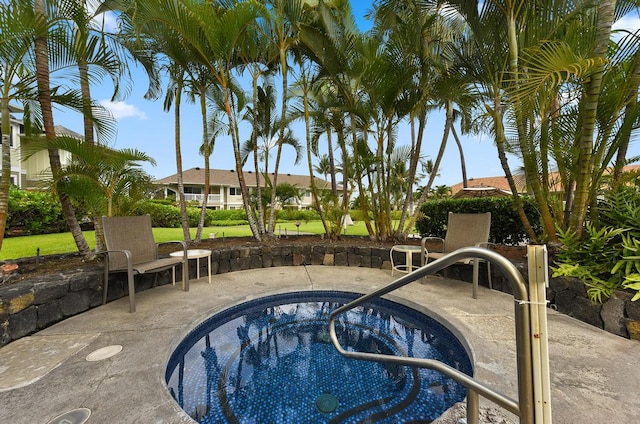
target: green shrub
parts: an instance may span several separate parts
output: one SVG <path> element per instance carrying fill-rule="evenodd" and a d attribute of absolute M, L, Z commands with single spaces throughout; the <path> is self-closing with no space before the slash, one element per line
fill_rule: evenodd
<path fill-rule="evenodd" d="M 592 212 L 591 216 L 599 218 L 598 222 L 586 222 L 581 238 L 574 232 L 558 230 L 558 234 L 562 245 L 558 252 L 553 271 L 555 276 L 566 276 L 578 278 L 585 284 L 589 297 L 595 302 L 601 303 L 603 299 L 609 297 L 616 289 L 624 288 L 636 291 L 633 301 L 640 299 L 640 191 L 637 185 L 619 186 L 604 193 L 604 198 Z"/>
<path fill-rule="evenodd" d="M 30 235 L 56 233 L 68 231 L 68 227 L 58 198 L 49 192 L 39 191 L 32 191 L 22 190 L 12 186 L 9 193 L 9 210 L 5 232 L 5 236 L 9 236 L 18 231 L 25 235 Z"/>
<path fill-rule="evenodd" d="M 178 207 L 154 201 L 145 201 L 140 203 L 130 211 L 130 215 L 140 215 L 149 214 L 152 222 L 152 226 L 156 227 L 173 228 L 177 228 L 181 226 L 180 212 Z"/>
<path fill-rule="evenodd" d="M 364 216 L 363 212 L 359 209 L 353 209 L 349 212 L 353 221 L 356 222 L 364 221 Z M 370 214 L 370 219 L 372 219 L 372 217 Z"/>
<path fill-rule="evenodd" d="M 491 212 L 491 220 L 490 241 L 498 244 L 511 245 L 516 245 L 527 241 L 528 237 L 515 208 L 511 197 L 485 197 L 481 198 L 455 199 L 450 198 L 425 202 L 421 208 L 422 215 L 416 222 L 416 228 L 422 236 L 434 236 L 444 238 L 446 231 L 446 227 L 449 212 L 460 213 L 478 213 Z M 538 234 L 541 232 L 540 217 L 533 198 L 523 196 L 524 209 L 531 225 Z"/>
<path fill-rule="evenodd" d="M 284 210 L 278 210 L 276 217 L 278 221 L 299 221 L 304 222 L 316 220 L 320 220 L 320 217 L 316 210 L 305 210 L 291 209 L 289 208 Z"/>
<path fill-rule="evenodd" d="M 230 226 L 247 225 L 249 221 L 245 220 L 222 220 L 220 221 L 214 221 L 208 226 Z"/>
<path fill-rule="evenodd" d="M 212 211 L 212 221 L 238 220 L 238 221 L 242 220 L 246 221 L 247 217 L 244 209 L 237 209 L 235 210 L 216 210 Z"/>

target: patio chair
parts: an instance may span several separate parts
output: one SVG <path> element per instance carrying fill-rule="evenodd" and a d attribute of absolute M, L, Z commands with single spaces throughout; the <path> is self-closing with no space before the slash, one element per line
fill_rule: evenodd
<path fill-rule="evenodd" d="M 422 265 L 426 264 L 430 259 L 438 259 L 462 247 L 487 247 L 490 243 L 488 242 L 491 222 L 491 212 L 479 214 L 466 214 L 449 212 L 448 216 L 447 231 L 444 239 L 437 237 L 426 237 L 421 240 L 421 249 L 422 253 L 421 258 Z M 458 263 L 469 264 L 473 264 L 473 298 L 477 299 L 477 293 L 479 270 L 479 262 L 484 261 L 479 258 L 469 258 L 458 261 Z M 441 245 L 438 251 L 429 251 L 426 246 L 427 241 L 439 241 Z M 489 288 L 491 289 L 492 285 L 490 263 L 487 261 L 487 267 Z"/>
<path fill-rule="evenodd" d="M 182 289 L 188 292 L 187 244 L 183 241 L 173 241 L 161 243 L 156 243 L 153 236 L 150 214 L 142 216 L 102 217 L 102 222 L 104 233 L 106 249 L 103 253 L 105 258 L 104 267 L 103 305 L 107 300 L 108 278 L 109 272 L 127 272 L 130 312 L 135 312 L 135 296 L 134 275 L 149 273 L 155 273 L 154 288 L 157 281 L 157 272 L 172 268 L 175 277 L 175 268 L 178 264 L 182 264 Z M 177 257 L 166 257 L 160 258 L 158 254 L 158 245 L 166 243 L 179 243 L 185 255 Z"/>

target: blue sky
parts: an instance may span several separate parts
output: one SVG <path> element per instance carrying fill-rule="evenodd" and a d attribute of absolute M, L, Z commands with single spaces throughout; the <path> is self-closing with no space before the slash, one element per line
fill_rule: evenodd
<path fill-rule="evenodd" d="M 112 87 L 110 81 L 105 81 L 104 85 L 93 87 L 93 96 L 111 111 L 117 122 L 117 137 L 108 144 L 117 148 L 135 148 L 146 153 L 157 161 L 156 167 L 145 165 L 145 170 L 158 179 L 176 173 L 174 141 L 174 123 L 173 112 L 164 112 L 162 100 L 148 101 L 143 98 L 148 83 L 141 69 L 133 69 L 134 79 L 129 97 L 119 102 L 110 102 Z M 489 136 L 461 136 L 467 167 L 467 177 L 474 178 L 503 175 L 492 140 Z M 181 115 L 183 168 L 202 167 L 204 158 L 198 154 L 202 134 L 199 107 L 183 102 Z M 461 181 L 460 158 L 454 141 L 451 136 L 434 185 L 452 185 Z M 423 143 L 423 157 L 434 159 L 441 140 L 444 124 L 444 116 L 440 113 L 430 114 Z M 232 169 L 234 163 L 230 136 L 218 138 L 211 160 L 211 168 Z M 284 146 L 280 173 L 309 174 L 305 160 L 294 166 L 295 155 L 290 147 Z M 80 114 L 57 109 L 54 113 L 55 124 L 82 133 L 82 123 Z M 352 1 L 353 11 L 364 29 L 369 24 L 361 18 L 371 7 L 371 0 Z M 410 144 L 408 125 L 402 125 L 398 133 L 398 146 Z M 629 28 L 640 28 L 640 20 L 637 15 L 626 18 L 619 26 Z M 304 144 L 304 129 L 301 123 L 293 126 L 296 135 Z M 520 166 L 518 159 L 510 156 L 510 168 L 516 172 Z M 241 133 L 243 140 L 249 136 L 249 131 L 246 127 Z M 640 154 L 640 149 L 636 144 L 630 153 Z"/>

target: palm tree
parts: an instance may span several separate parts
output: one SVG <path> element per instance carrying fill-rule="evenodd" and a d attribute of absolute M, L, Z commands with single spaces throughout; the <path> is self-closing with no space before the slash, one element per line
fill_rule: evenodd
<path fill-rule="evenodd" d="M 65 195 L 87 208 L 96 225 L 96 251 L 102 250 L 104 235 L 99 217 L 105 215 L 110 217 L 121 213 L 135 201 L 145 198 L 145 189 L 151 186 L 152 178 L 141 169 L 141 162 L 147 162 L 155 166 L 155 161 L 145 153 L 132 149 L 115 150 L 98 144 L 90 144 L 69 136 L 58 136 L 54 141 L 42 140 L 30 143 L 29 147 L 25 152 L 27 158 L 41 150 L 54 149 L 71 153 L 74 160 L 53 177 L 50 183 L 52 191 Z"/>
<path fill-rule="evenodd" d="M 32 85 L 34 64 L 33 36 L 36 31 L 43 32 L 47 31 L 46 21 L 42 19 L 36 20 L 31 3 L 19 0 L 13 0 L 0 4 L 0 33 L 4 34 L 0 42 L 0 110 L 2 142 L 2 162 L 0 182 L 0 249 L 1 249 L 5 231 L 8 212 L 9 193 L 11 172 L 10 125 L 11 113 L 10 102 L 24 99 L 30 95 L 28 88 Z M 36 30 L 36 25 L 45 25 L 42 29 Z"/>
<path fill-rule="evenodd" d="M 522 157 L 528 186 L 536 199 L 541 213 L 546 238 L 556 241 L 556 225 L 581 233 L 587 209 L 595 200 L 602 173 L 612 160 L 623 143 L 613 142 L 612 136 L 620 122 L 626 100 L 637 94 L 637 84 L 607 84 L 617 68 L 617 58 L 611 56 L 610 30 L 616 16 L 621 16 L 638 5 L 629 1 L 583 2 L 554 2 L 540 6 L 529 2 L 511 3 L 485 2 L 479 13 L 465 2 L 452 1 L 468 23 L 481 48 L 476 53 L 486 54 L 491 46 L 496 54 L 485 61 L 484 69 L 494 66 L 493 76 L 484 75 L 485 81 L 491 79 L 493 103 L 485 109 L 493 116 L 493 128 L 506 176 L 510 176 L 503 153 L 506 148 L 514 147 Z M 549 167 L 555 165 L 558 169 L 565 194 L 566 211 L 563 217 L 549 208 L 550 192 Z M 572 95 L 575 101 L 561 101 L 562 96 Z M 509 136 L 516 141 L 511 147 L 507 142 Z M 478 66 L 466 67 L 471 72 Z M 495 63 L 504 64 L 495 69 Z M 509 118 L 504 126 L 503 117 Z"/>
<path fill-rule="evenodd" d="M 604 60 L 596 62 L 589 72 L 589 76 L 585 86 L 582 102 L 584 108 L 582 112 L 580 129 L 580 137 L 577 144 L 578 153 L 576 166 L 578 171 L 576 175 L 576 187 L 574 201 L 574 207 L 571 215 L 570 226 L 578 235 L 582 234 L 583 226 L 590 202 L 589 193 L 592 182 L 592 175 L 593 167 L 592 156 L 594 152 L 594 136 L 596 129 L 596 117 L 605 68 Z M 597 8 L 597 19 L 595 23 L 596 32 L 592 52 L 592 57 L 605 59 L 607 55 L 612 26 L 614 22 L 616 0 L 601 0 Z"/>
<path fill-rule="evenodd" d="M 256 174 L 264 174 L 265 185 L 268 179 L 271 186 L 277 178 L 275 167 L 269 178 L 270 170 L 269 161 L 273 149 L 280 150 L 284 144 L 290 146 L 295 150 L 296 157 L 294 163 L 298 164 L 302 158 L 303 147 L 288 126 L 284 134 L 284 138 L 281 138 L 281 125 L 275 114 L 275 91 L 273 85 L 257 86 L 257 95 L 253 107 L 248 107 L 247 116 L 252 122 L 252 130 L 250 138 L 243 143 L 242 150 L 243 163 L 248 159 L 249 155 L 253 154 Z M 275 215 L 276 204 L 269 202 L 270 208 L 269 217 Z M 257 185 L 257 198 L 262 198 L 260 192 L 263 187 Z M 266 216 L 261 213 L 264 205 L 258 204 L 259 216 Z M 264 169 L 259 169 L 259 162 L 264 162 Z M 271 192 L 273 201 L 275 196 Z"/>
<path fill-rule="evenodd" d="M 243 161 L 246 162 L 250 154 L 257 154 L 257 160 L 264 162 L 264 169 L 255 169 L 264 173 L 269 173 L 270 169 L 269 164 L 269 160 L 271 156 L 271 150 L 280 148 L 283 144 L 293 147 L 296 155 L 294 164 L 298 164 L 302 158 L 303 147 L 288 127 L 288 123 L 283 137 L 281 138 L 280 122 L 275 116 L 275 95 L 273 86 L 268 85 L 265 87 L 258 87 L 257 92 L 257 103 L 253 108 L 249 108 L 249 113 L 254 121 L 251 137 L 243 143 L 242 152 Z M 275 176 L 275 168 L 273 173 Z"/>
<path fill-rule="evenodd" d="M 162 53 L 179 64 L 200 64 L 204 67 L 221 91 L 224 110 L 232 141 L 236 169 L 245 209 L 250 212 L 249 194 L 242 170 L 241 147 L 238 126 L 238 110 L 244 107 L 243 93 L 238 91 L 234 83 L 233 72 L 240 63 L 237 46 L 241 45 L 251 23 L 257 18 L 260 6 L 252 2 L 217 3 L 215 5 L 187 0 L 176 2 L 170 0 L 152 1 L 144 0 L 134 4 L 114 5 L 124 8 L 122 17 L 126 21 L 124 37 L 152 39 Z M 261 240 L 261 235 L 254 216 L 248 212 L 248 223 L 256 239 Z"/>
<path fill-rule="evenodd" d="M 364 127 L 368 126 L 367 118 L 363 119 L 366 104 L 361 96 L 363 82 L 361 78 L 366 64 L 362 54 L 364 50 L 371 47 L 365 37 L 358 31 L 348 2 L 337 2 L 330 6 L 320 1 L 315 8 L 314 18 L 311 22 L 300 24 L 300 45 L 306 55 L 319 67 L 321 77 L 330 83 L 333 98 L 339 101 L 332 110 L 332 123 L 338 138 L 338 144 L 341 151 L 343 180 L 350 181 L 351 177 L 349 173 L 351 169 L 361 173 L 365 171 L 362 153 L 359 149 L 367 144 L 359 142 L 358 125 Z M 348 189 L 345 182 L 343 186 L 342 200 L 343 214 L 347 213 L 349 208 Z M 364 211 L 363 216 L 370 237 L 375 238 L 375 232 L 368 214 Z M 362 194 L 365 190 L 362 178 L 355 178 Z M 348 152 L 348 140 L 344 137 L 348 134 L 351 142 L 352 156 Z M 361 210 L 368 211 L 368 205 L 361 202 Z M 353 167 L 349 166 L 349 161 L 355 162 Z"/>
<path fill-rule="evenodd" d="M 324 179 L 327 179 L 331 172 L 331 168 L 329 160 L 329 156 L 327 154 L 323 154 L 319 159 L 318 163 L 314 166 L 313 165 L 313 170 L 317 173 L 323 175 Z"/>
<path fill-rule="evenodd" d="M 38 97 L 43 120 L 45 137 L 48 142 L 53 143 L 56 137 L 54 126 L 50 85 L 48 35 L 45 27 L 37 26 L 35 38 L 35 62 Z M 92 253 L 85 239 L 79 224 L 76 218 L 74 210 L 68 195 L 61 193 L 59 197 L 66 220 L 79 252 L 84 257 L 91 257 Z M 51 169 L 54 179 L 60 175 L 62 168 L 58 150 L 54 148 L 48 149 Z M 37 20 L 47 20 L 47 13 L 44 0 L 34 0 L 34 12 Z"/>
<path fill-rule="evenodd" d="M 312 119 L 319 116 L 324 116 L 324 110 L 317 114 L 312 111 L 312 95 L 313 91 L 312 76 L 312 71 L 309 63 L 302 63 L 298 77 L 294 85 L 293 95 L 298 101 L 292 106 L 291 115 L 291 119 L 304 119 L 307 156 L 307 167 L 310 177 L 310 185 L 315 207 L 319 215 L 324 228 L 325 232 L 332 240 L 336 238 L 338 234 L 332 232 L 332 226 L 326 220 L 327 208 L 335 207 L 337 203 L 337 190 L 335 182 L 335 167 L 332 163 L 329 155 L 323 155 L 320 160 L 317 166 L 313 165 L 312 155 L 318 155 L 317 146 L 317 137 L 314 137 L 311 127 Z M 324 175 L 326 180 L 328 175 L 332 175 L 332 182 L 331 201 L 326 201 L 324 207 L 321 201 L 321 196 L 327 199 L 326 190 L 324 186 L 322 194 L 316 184 L 316 179 L 314 176 L 314 171 Z M 338 228 L 337 224 L 334 228 Z"/>
<path fill-rule="evenodd" d="M 199 153 L 204 157 L 205 187 L 204 198 L 201 210 L 196 236 L 196 241 L 200 241 L 203 228 L 209 191 L 210 183 L 210 157 L 213 153 L 217 138 L 227 131 L 227 127 L 221 120 L 222 111 L 216 107 L 214 101 L 214 106 L 212 106 L 212 110 L 204 116 L 204 122 L 203 123 L 206 127 L 206 131 L 203 130 L 203 141 Z"/>
<path fill-rule="evenodd" d="M 264 33 L 277 53 L 280 75 L 282 80 L 279 129 L 277 138 L 275 163 L 273 175 L 273 185 L 277 187 L 278 174 L 279 170 L 283 145 L 291 143 L 292 137 L 287 128 L 288 124 L 287 118 L 289 91 L 289 66 L 288 61 L 291 51 L 298 42 L 298 26 L 306 20 L 306 9 L 302 0 L 265 0 L 264 3 L 268 6 L 263 9 L 264 17 L 269 30 Z M 271 235 L 275 228 L 275 213 L 271 213 L 267 229 Z M 272 209 L 276 203 L 276 194 L 274 190 L 271 203 Z"/>
<path fill-rule="evenodd" d="M 196 64 L 189 67 L 189 71 L 190 77 L 187 81 L 188 93 L 192 101 L 197 101 L 200 107 L 202 127 L 202 141 L 199 151 L 204 159 L 204 186 L 203 199 L 196 234 L 195 241 L 199 242 L 201 238 L 205 215 L 206 213 L 210 187 L 210 157 L 212 154 L 215 143 L 215 139 L 222 127 L 217 114 L 221 112 L 216 101 L 220 99 L 220 92 L 214 80 L 210 78 L 206 69 L 203 65 Z M 218 133 L 214 134 L 210 134 L 210 126 Z M 212 109 L 211 114 L 208 109 Z"/>
<path fill-rule="evenodd" d="M 127 81 L 128 71 L 125 51 L 117 38 L 97 25 L 100 14 L 98 10 L 99 3 L 95 0 L 68 0 L 49 3 L 49 12 L 59 25 L 66 29 L 68 36 L 68 46 L 56 52 L 55 63 L 60 67 L 76 67 L 78 71 L 78 79 L 82 102 L 82 109 L 84 132 L 84 141 L 89 144 L 94 144 L 94 114 L 107 115 L 106 111 L 99 105 L 93 103 L 91 93 L 91 80 L 95 81 L 104 76 L 109 76 L 114 86 L 113 99 L 121 95 L 121 82 Z M 116 132 L 113 124 L 104 126 L 106 120 L 102 120 L 97 128 L 99 135 L 110 136 Z"/>
<path fill-rule="evenodd" d="M 178 195 L 178 203 L 180 208 L 181 222 L 184 240 L 188 242 L 191 240 L 188 217 L 184 193 L 184 187 L 181 140 L 181 104 L 185 81 L 185 69 L 177 63 L 173 62 L 168 65 L 167 68 L 169 75 L 169 83 L 164 100 L 164 110 L 169 111 L 173 105 L 174 111 L 174 141 L 176 160 Z"/>

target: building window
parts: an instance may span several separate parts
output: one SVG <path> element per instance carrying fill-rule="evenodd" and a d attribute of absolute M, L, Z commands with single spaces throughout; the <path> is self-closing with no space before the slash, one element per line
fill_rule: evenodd
<path fill-rule="evenodd" d="M 241 189 L 238 187 L 230 187 L 229 190 L 229 195 L 232 196 L 238 196 L 242 195 Z"/>
<path fill-rule="evenodd" d="M 201 188 L 197 187 L 184 187 L 184 193 L 187 194 L 201 194 Z"/>

